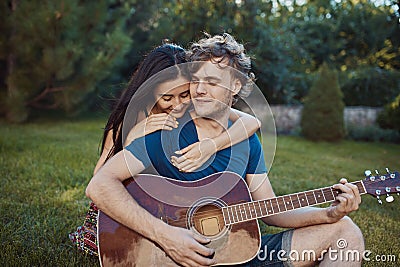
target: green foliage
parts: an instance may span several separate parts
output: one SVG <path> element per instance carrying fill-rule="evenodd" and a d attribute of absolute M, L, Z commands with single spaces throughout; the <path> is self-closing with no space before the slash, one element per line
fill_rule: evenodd
<path fill-rule="evenodd" d="M 159 43 L 159 38 L 163 37 L 185 45 L 199 38 L 203 37 L 203 31 L 213 34 L 225 32 L 233 33 L 239 40 L 243 40 L 248 43 L 250 47 L 254 45 L 253 30 L 257 21 L 261 15 L 261 10 L 268 12 L 271 8 L 271 3 L 266 3 L 260 0 L 243 1 L 239 3 L 236 1 L 209 1 L 211 0 L 179 1 L 166 1 L 159 7 L 157 19 L 152 25 L 153 27 L 151 37 L 155 43 Z M 172 25 L 174 30 L 170 30 Z"/>
<path fill-rule="evenodd" d="M 107 97 L 113 94 L 119 94 L 122 88 L 129 79 L 138 64 L 142 60 L 142 56 L 151 50 L 151 48 L 161 44 L 162 40 L 170 37 L 167 35 L 160 35 L 154 31 L 154 26 L 160 17 L 160 9 L 165 3 L 159 0 L 148 0 L 144 1 L 140 0 L 126 0 L 122 1 L 114 1 L 116 2 L 112 11 L 111 17 L 125 17 L 126 20 L 122 28 L 129 37 L 131 42 L 130 50 L 113 71 L 107 85 L 113 85 L 105 90 L 99 90 L 99 93 L 103 93 Z M 172 24 L 168 31 L 173 32 Z M 121 82 L 125 84 L 121 86 Z"/>
<path fill-rule="evenodd" d="M 1 50 L 7 52 L 0 54 L 2 60 L 7 61 L 9 71 L 5 74 L 7 83 L 7 118 L 14 120 L 23 120 L 28 117 L 30 109 L 61 109 L 69 113 L 73 113 L 89 104 L 84 102 L 87 94 L 95 90 L 97 86 L 109 76 L 115 65 L 119 63 L 130 47 L 130 40 L 121 28 L 128 14 L 121 12 L 115 18 L 110 11 L 110 6 L 114 1 L 104 1 L 97 3 L 82 2 L 77 0 L 64 2 L 44 1 L 17 1 L 13 0 L 14 8 L 3 7 L 7 11 L 6 22 L 6 41 L 2 43 Z"/>
<path fill-rule="evenodd" d="M 297 46 L 296 35 L 292 33 L 284 26 L 278 29 L 260 20 L 253 31 L 254 33 L 253 39 L 257 40 L 251 51 L 254 55 L 254 59 L 253 64 L 257 79 L 257 83 L 264 93 L 268 100 L 274 103 L 284 103 L 295 104 L 299 103 L 304 94 L 303 88 L 308 88 L 307 84 L 309 77 L 305 76 L 300 72 L 294 68 L 295 60 L 306 57 L 302 51 L 297 49 L 291 49 Z"/>
<path fill-rule="evenodd" d="M 378 117 L 378 121 L 379 125 L 383 128 L 394 129 L 398 131 L 400 134 L 400 95 L 398 95 L 393 102 L 390 103 L 385 106 L 384 110 L 380 113 Z"/>
<path fill-rule="evenodd" d="M 327 1 L 323 0 L 309 1 L 303 4 L 257 0 L 241 1 L 230 0 L 226 1 L 196 0 L 192 1 L 164 0 L 109 0 L 98 3 L 87 1 L 27 1 L 8 0 L 0 2 L 0 17 L 4 18 L 0 26 L 4 38 L 0 38 L 0 63 L 7 67 L 0 69 L 0 93 L 2 104 L 0 114 L 14 121 L 24 121 L 33 110 L 42 109 L 64 110 L 70 114 L 77 113 L 83 109 L 104 106 L 105 100 L 119 95 L 143 55 L 166 38 L 186 47 L 193 41 L 203 36 L 203 30 L 212 34 L 224 32 L 231 33 L 242 42 L 253 59 L 253 69 L 257 78 L 257 84 L 271 104 L 300 104 L 309 90 L 315 72 L 324 61 L 339 71 L 346 105 L 382 105 L 399 92 L 400 48 L 400 30 L 398 26 L 399 14 L 394 3 L 381 5 L 368 1 Z"/>
<path fill-rule="evenodd" d="M 383 129 L 378 126 L 374 125 L 368 126 L 360 126 L 351 124 L 346 126 L 347 134 L 347 138 L 351 140 L 357 141 L 378 142 L 383 142 L 400 143 L 400 132 L 390 129 Z"/>
<path fill-rule="evenodd" d="M 381 107 L 390 101 L 400 93 L 400 71 L 383 69 L 376 67 L 361 67 L 359 68 L 343 72 L 340 78 L 341 82 L 341 88 L 343 92 L 346 106 L 360 106 L 360 105 L 376 107 Z"/>
<path fill-rule="evenodd" d="M 336 69 L 341 70 L 341 82 L 346 105 L 370 105 L 373 100 L 372 106 L 377 106 L 387 103 L 386 99 L 398 94 L 399 86 L 398 86 L 400 62 L 400 29 L 398 25 L 398 15 L 394 11 L 394 6 L 383 5 L 379 6 L 369 1 L 340 1 L 317 1 L 310 1 L 305 5 L 295 6 L 293 11 L 289 13 L 288 26 L 296 35 L 298 46 L 290 49 L 304 49 L 303 55 L 309 56 L 298 59 L 292 67 L 303 71 L 303 79 L 319 67 L 323 62 L 327 62 Z M 301 86 L 295 88 L 299 96 L 303 95 L 307 87 Z M 380 94 L 378 98 L 370 97 L 370 93 L 374 94 Z M 373 76 L 368 79 L 369 75 Z"/>
<path fill-rule="evenodd" d="M 335 15 L 337 18 L 337 37 L 344 41 L 344 45 L 336 56 L 338 64 L 342 64 L 350 68 L 356 68 L 361 65 L 370 65 L 382 68 L 391 69 L 395 66 L 399 66 L 400 58 L 398 55 L 390 60 L 386 61 L 385 58 L 390 57 L 391 52 L 381 50 L 390 47 L 389 40 L 390 33 L 397 28 L 397 19 L 386 5 L 378 7 L 371 1 L 360 1 L 356 3 L 349 1 L 344 1 L 339 4 L 335 10 Z"/>
<path fill-rule="evenodd" d="M 360 1 L 356 2 L 348 1 L 335 2 L 323 1 L 313 1 L 305 5 L 299 6 L 291 13 L 296 15 L 292 21 L 292 29 L 298 33 L 299 42 L 306 51 L 308 51 L 312 59 L 310 66 L 311 70 L 318 68 L 323 62 L 334 63 L 338 69 L 353 69 L 363 65 L 366 66 L 370 65 L 382 68 L 391 69 L 399 67 L 400 59 L 398 42 L 400 37 L 394 34 L 399 31 L 397 23 L 398 19 L 393 13 L 395 11 L 389 6 L 378 6 L 374 3 L 369 1 Z"/>
<path fill-rule="evenodd" d="M 342 98 L 342 93 L 339 86 L 338 79 L 336 71 L 329 69 L 328 64 L 323 64 L 319 71 L 319 76 L 317 76 L 304 103 L 304 107 L 302 111 L 301 125 L 302 133 L 308 139 L 315 141 L 338 141 L 342 139 L 345 133 L 344 128 L 344 121 L 343 117 L 344 109 L 344 104 Z"/>

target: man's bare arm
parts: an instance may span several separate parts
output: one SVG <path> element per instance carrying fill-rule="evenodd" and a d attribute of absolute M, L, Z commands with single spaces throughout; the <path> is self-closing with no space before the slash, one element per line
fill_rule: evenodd
<path fill-rule="evenodd" d="M 156 219 L 149 213 L 137 204 L 137 203 L 123 186 L 122 181 L 138 173 L 144 169 L 144 165 L 129 152 L 125 151 L 121 151 L 105 163 L 96 173 L 89 183 L 86 189 L 86 195 L 91 198 L 98 208 L 110 216 L 117 221 L 136 231 L 152 240 L 156 239 L 156 228 L 160 228 L 161 221 Z M 150 227 L 141 227 L 145 225 Z M 130 168 L 133 174 L 129 171 Z"/>
<path fill-rule="evenodd" d="M 128 151 L 124 150 L 118 153 L 105 163 L 94 176 L 89 183 L 86 189 L 86 195 L 93 200 L 97 207 L 115 220 L 139 233 L 158 244 L 176 261 L 180 263 L 184 266 L 207 266 L 215 264 L 214 260 L 204 257 L 212 255 L 215 251 L 200 244 L 209 242 L 207 238 L 200 237 L 194 234 L 189 230 L 168 225 L 153 216 L 139 205 L 123 186 L 122 181 L 137 174 L 144 169 L 143 164 Z"/>
<path fill-rule="evenodd" d="M 103 166 L 105 162 L 107 157 L 111 150 L 113 146 L 113 141 L 112 137 L 113 133 L 113 130 L 111 130 L 107 133 L 103 149 L 100 156 L 98 161 L 95 166 L 93 174 L 96 174 L 99 169 Z"/>

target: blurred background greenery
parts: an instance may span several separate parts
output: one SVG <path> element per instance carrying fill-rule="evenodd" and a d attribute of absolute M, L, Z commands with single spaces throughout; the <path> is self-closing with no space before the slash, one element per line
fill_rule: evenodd
<path fill-rule="evenodd" d="M 227 32 L 232 34 L 245 44 L 247 51 L 252 55 L 257 82 L 270 104 L 302 104 L 311 86 L 316 71 L 324 62 L 337 71 L 345 105 L 381 107 L 393 101 L 400 92 L 400 28 L 399 3 L 394 0 L 375 1 L 357 0 L 246 0 L 213 1 L 209 0 L 169 0 L 115 0 L 93 1 L 72 0 L 68 1 L 38 0 L 29 1 L 7 0 L 0 3 L 1 24 L 0 61 L 4 68 L 0 68 L 0 115 L 13 122 L 23 122 L 35 117 L 53 114 L 81 115 L 85 111 L 108 111 L 112 105 L 111 99 L 119 95 L 143 55 L 166 39 L 186 47 L 193 41 L 203 36 L 203 31 L 213 34 Z"/>

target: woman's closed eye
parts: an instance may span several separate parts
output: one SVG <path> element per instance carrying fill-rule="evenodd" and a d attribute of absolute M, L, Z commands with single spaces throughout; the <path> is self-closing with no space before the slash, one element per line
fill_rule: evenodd
<path fill-rule="evenodd" d="M 188 90 L 180 94 L 181 99 L 182 98 L 186 98 L 190 96 L 190 91 Z"/>
<path fill-rule="evenodd" d="M 163 96 L 162 99 L 167 102 L 171 101 L 173 97 L 171 96 Z"/>

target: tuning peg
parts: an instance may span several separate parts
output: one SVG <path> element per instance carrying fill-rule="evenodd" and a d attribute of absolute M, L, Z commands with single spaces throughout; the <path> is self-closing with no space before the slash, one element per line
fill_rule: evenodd
<path fill-rule="evenodd" d="M 382 205 L 382 202 L 380 198 L 379 197 L 378 195 L 377 197 L 378 203 Z"/>
<path fill-rule="evenodd" d="M 387 167 L 386 170 L 389 175 L 391 173 Z"/>
<path fill-rule="evenodd" d="M 388 193 L 385 200 L 386 200 L 386 202 L 390 203 L 394 201 L 394 197 L 389 195 Z"/>
<path fill-rule="evenodd" d="M 369 170 L 365 170 L 364 174 L 366 175 L 364 176 L 368 176 L 367 177 L 371 175 L 373 173 Z"/>
<path fill-rule="evenodd" d="M 375 170 L 375 172 L 378 176 L 379 174 L 378 170 Z"/>

